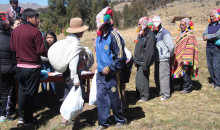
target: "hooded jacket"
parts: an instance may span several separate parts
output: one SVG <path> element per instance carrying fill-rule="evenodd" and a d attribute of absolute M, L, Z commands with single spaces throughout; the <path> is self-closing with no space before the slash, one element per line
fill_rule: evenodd
<path fill-rule="evenodd" d="M 154 53 L 156 42 L 155 34 L 152 32 L 150 28 L 146 28 L 146 30 L 145 30 L 143 35 L 139 35 L 138 38 L 138 42 L 135 46 L 135 53 L 134 60 L 135 58 L 134 62 L 139 66 L 143 66 L 143 70 L 147 71 L 150 66 L 151 64 L 152 66 Z"/>
<path fill-rule="evenodd" d="M 161 28 L 156 35 L 157 41 L 156 45 L 157 51 L 156 53 L 155 51 L 155 62 L 164 61 L 169 61 L 170 57 L 174 54 L 174 49 L 175 45 L 173 41 L 172 37 L 169 31 L 163 28 Z"/>

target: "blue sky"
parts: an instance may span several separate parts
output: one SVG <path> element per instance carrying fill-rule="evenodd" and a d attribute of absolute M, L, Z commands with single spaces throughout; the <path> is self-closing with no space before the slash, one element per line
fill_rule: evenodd
<path fill-rule="evenodd" d="M 48 0 L 18 0 L 19 3 L 27 3 L 32 2 L 37 3 L 37 4 L 46 6 L 48 4 Z M 9 0 L 0 0 L 0 4 L 9 4 Z"/>

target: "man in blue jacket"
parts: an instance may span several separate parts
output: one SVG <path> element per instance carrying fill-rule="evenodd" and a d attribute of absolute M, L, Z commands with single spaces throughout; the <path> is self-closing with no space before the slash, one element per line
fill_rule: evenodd
<path fill-rule="evenodd" d="M 97 15 L 96 20 L 97 25 L 99 33 L 98 32 L 99 35 L 96 40 L 96 54 L 98 67 L 97 68 L 98 71 L 97 76 L 97 94 L 98 116 L 98 123 L 100 126 L 96 129 L 103 129 L 109 127 L 108 119 L 109 117 L 111 107 L 112 108 L 115 119 L 117 123 L 116 126 L 119 127 L 124 126 L 122 125 L 126 123 L 126 119 L 123 116 L 123 112 L 122 112 L 120 96 L 119 92 L 120 82 L 117 82 L 120 80 L 119 73 L 121 69 L 125 64 L 126 60 L 126 55 L 124 51 L 124 42 L 123 40 L 117 32 L 112 29 L 110 21 L 110 17 L 112 16 L 112 12 L 110 7 L 106 7 Z"/>

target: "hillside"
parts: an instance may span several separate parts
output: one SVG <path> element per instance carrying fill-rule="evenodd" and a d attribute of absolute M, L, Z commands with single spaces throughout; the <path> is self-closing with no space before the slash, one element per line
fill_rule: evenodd
<path fill-rule="evenodd" d="M 42 6 L 38 4 L 31 2 L 32 3 L 28 3 L 24 4 L 20 3 L 18 5 L 24 8 L 33 8 L 34 9 L 43 8 L 46 6 Z M 0 11 L 5 12 L 6 12 L 9 7 L 10 9 L 10 4 L 0 4 Z"/>
<path fill-rule="evenodd" d="M 218 0 L 183 0 L 181 1 L 175 1 L 172 3 L 170 3 L 165 6 L 158 8 L 154 10 L 148 10 L 148 13 L 149 17 L 153 17 L 153 15 L 157 14 L 161 17 L 163 26 L 170 31 L 173 36 L 176 37 L 178 33 L 177 29 L 179 28 L 179 25 L 172 23 L 171 23 L 174 17 L 177 16 L 187 16 L 192 17 L 192 21 L 194 22 L 194 27 L 195 35 L 198 36 L 199 39 L 201 39 L 201 36 L 207 25 L 208 24 L 209 14 L 212 8 L 216 8 L 220 7 L 215 4 L 220 3 L 220 1 Z M 118 11 L 122 11 L 125 4 L 131 5 L 131 2 L 126 2 L 114 6 L 114 9 Z M 132 35 L 136 35 L 136 27 L 133 28 L 128 30 L 133 30 L 132 33 L 133 31 Z M 127 32 L 127 29 L 126 32 L 124 35 L 130 35 L 130 32 Z"/>
<path fill-rule="evenodd" d="M 179 25 L 172 23 L 171 23 L 174 17 L 177 16 L 187 16 L 192 17 L 192 21 L 194 22 L 194 28 L 195 34 L 200 40 L 201 38 L 201 36 L 207 25 L 208 24 L 209 14 L 212 8 L 216 8 L 220 7 L 216 5 L 216 4 L 218 0 L 184 0 L 180 1 L 176 1 L 172 3 L 166 5 L 166 7 L 157 8 L 157 9 L 151 11 L 150 10 L 148 14 L 151 18 L 156 14 L 157 14 L 161 17 L 163 26 L 170 31 L 174 38 L 177 37 L 178 33 L 177 29 L 179 28 Z M 133 31 L 124 30 L 124 31 L 122 29 L 122 32 L 126 32 L 124 35 L 126 36 L 131 35 L 130 33 L 132 32 L 132 35 L 136 36 L 136 29 L 137 27 L 132 28 L 134 29 L 128 29 Z M 121 10 L 121 8 L 123 8 L 124 3 L 123 3 L 114 7 L 115 10 L 117 6 L 118 7 L 120 8 L 117 10 Z"/>
<path fill-rule="evenodd" d="M 192 20 L 194 23 L 194 31 L 198 41 L 199 59 L 199 74 L 196 78 L 192 78 L 192 84 L 194 89 L 190 94 L 181 95 L 179 91 L 173 92 L 170 99 L 166 101 L 161 101 L 159 97 L 154 97 L 148 101 L 143 103 L 137 103 L 137 99 L 135 97 L 136 93 L 135 82 L 135 77 L 137 69 L 134 65 L 131 73 L 130 82 L 126 86 L 126 96 L 129 106 L 128 112 L 125 113 L 125 116 L 128 120 L 128 125 L 118 128 L 114 127 L 115 123 L 114 118 L 111 113 L 110 120 L 110 130 L 185 130 L 220 130 L 220 107 L 219 103 L 220 99 L 220 95 L 219 91 L 215 91 L 208 80 L 209 75 L 207 67 L 206 56 L 206 42 L 203 41 L 201 37 L 203 32 L 208 24 L 209 14 L 212 8 L 220 8 L 216 4 L 217 0 L 183 0 L 181 1 L 177 1 L 152 11 L 149 11 L 149 18 L 156 14 L 161 16 L 163 26 L 170 31 L 175 42 L 176 37 L 181 33 L 176 30 L 179 28 L 179 24 L 175 25 L 171 22 L 174 16 L 192 16 Z M 43 94 L 40 88 L 36 100 L 36 107 L 34 115 L 39 121 L 39 125 L 25 128 L 29 130 L 31 129 L 50 130 L 50 129 L 57 130 L 74 130 L 78 129 L 87 130 L 93 130 L 98 127 L 97 110 L 96 106 L 89 106 L 87 101 L 85 101 L 84 109 L 80 116 L 80 122 L 82 123 L 79 128 L 73 125 L 61 126 L 61 122 L 60 107 L 62 103 L 62 99 L 57 100 L 57 99 L 49 94 Z M 123 37 L 127 48 L 134 54 L 135 45 L 133 41 L 137 36 L 137 31 L 136 33 L 137 26 L 122 30 L 118 30 Z M 95 31 L 86 31 L 80 41 L 83 46 L 88 46 L 93 52 L 94 56 L 96 56 L 93 46 L 93 40 L 96 36 Z M 0 123 L 0 129 L 18 129 L 16 126 L 19 119 L 15 119 L 17 120 Z M 154 64 L 150 68 L 150 75 L 149 79 L 150 85 L 150 92 L 155 91 L 154 74 Z M 64 89 L 64 85 L 62 83 L 58 82 L 55 89 L 59 97 L 63 97 L 62 93 Z M 62 34 L 58 36 L 58 40 L 64 39 L 66 37 Z"/>
<path fill-rule="evenodd" d="M 209 14 L 212 8 L 218 8 L 220 7 L 216 5 L 216 2 L 219 0 L 184 0 L 180 1 L 177 1 L 167 5 L 167 7 L 161 8 L 150 12 L 150 17 L 151 17 L 155 14 L 161 15 L 160 16 L 162 20 L 162 23 L 166 28 L 170 30 L 173 35 L 176 36 L 178 25 L 172 26 L 175 24 L 171 23 L 171 22 L 175 16 L 191 16 L 194 23 L 194 29 L 195 33 L 197 36 L 201 36 L 207 25 L 208 24 Z"/>

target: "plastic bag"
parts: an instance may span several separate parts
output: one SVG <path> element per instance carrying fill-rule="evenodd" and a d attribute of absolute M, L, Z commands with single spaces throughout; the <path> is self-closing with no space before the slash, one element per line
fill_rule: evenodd
<path fill-rule="evenodd" d="M 89 105 L 95 105 L 96 103 L 96 101 L 97 89 L 96 80 L 97 70 L 96 70 L 92 80 L 92 84 L 90 93 L 89 98 Z"/>
<path fill-rule="evenodd" d="M 216 45 L 220 46 L 220 39 L 219 39 L 215 42 L 215 46 Z"/>
<path fill-rule="evenodd" d="M 81 87 L 78 87 L 77 90 L 74 85 L 71 90 L 62 104 L 60 110 L 61 115 L 67 120 L 74 119 L 83 111 L 83 107 L 84 101 L 82 98 L 82 92 Z M 74 90 L 76 89 L 76 91 Z"/>

